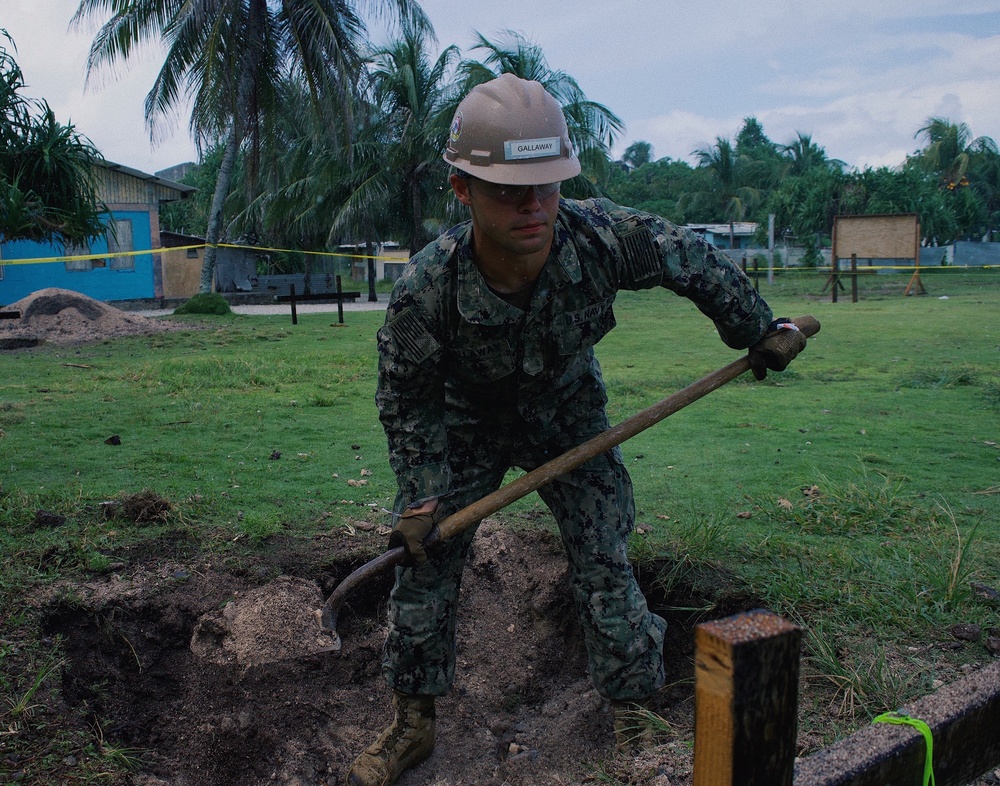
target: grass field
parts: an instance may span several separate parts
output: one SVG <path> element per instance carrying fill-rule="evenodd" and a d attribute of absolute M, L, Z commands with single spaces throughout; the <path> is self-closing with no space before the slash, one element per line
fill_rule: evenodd
<path fill-rule="evenodd" d="M 632 543 L 635 561 L 656 571 L 655 583 L 668 599 L 677 588 L 704 601 L 707 615 L 722 591 L 750 597 L 806 626 L 809 673 L 827 687 L 822 700 L 837 703 L 846 728 L 931 687 L 945 668 L 972 667 L 992 657 L 982 643 L 950 650 L 950 626 L 968 622 L 1000 638 L 1000 607 L 987 590 L 1000 591 L 1000 274 L 924 276 L 928 295 L 903 297 L 906 277 L 867 277 L 859 303 L 821 293 L 821 278 L 784 275 L 760 287 L 778 315 L 814 314 L 823 329 L 788 371 L 757 383 L 748 374 L 623 445 L 635 485 L 640 527 Z M 83 346 L 0 353 L 0 548 L 6 563 L 0 581 L 0 632 L 23 621 L 23 594 L 61 579 L 104 572 L 121 547 L 180 533 L 192 551 L 236 560 L 267 549 L 272 535 L 303 538 L 363 516 L 382 523 L 395 491 L 374 404 L 377 312 L 351 312 L 339 327 L 326 315 L 300 315 L 298 326 L 285 317 L 202 317 L 192 330 Z M 622 293 L 616 307 L 618 327 L 598 348 L 609 390 L 612 422 L 619 421 L 734 359 L 707 320 L 685 301 L 666 293 Z M 146 490 L 171 501 L 170 515 L 139 526 L 107 517 L 115 502 Z M 532 513 L 541 503 L 531 494 L 504 514 L 520 526 L 550 526 Z M 0 689 L 13 706 L 28 688 L 3 678 Z M 38 510 L 67 518 L 61 527 L 39 527 Z"/>

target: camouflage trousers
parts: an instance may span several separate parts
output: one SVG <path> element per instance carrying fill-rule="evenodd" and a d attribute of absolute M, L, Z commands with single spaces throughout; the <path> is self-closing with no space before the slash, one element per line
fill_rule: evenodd
<path fill-rule="evenodd" d="M 557 520 L 568 559 L 571 587 L 586 646 L 591 677 L 599 692 L 610 699 L 627 701 L 647 697 L 664 684 L 663 651 L 664 620 L 650 612 L 627 557 L 627 539 L 634 526 L 633 488 L 618 447 L 557 478 L 538 492 Z M 428 563 L 414 568 L 398 568 L 389 606 L 389 631 L 384 651 L 384 674 L 391 687 L 406 694 L 445 695 L 454 683 L 456 652 L 456 615 L 462 571 L 477 526 L 473 526 L 430 549 Z M 539 445 L 517 437 L 518 429 L 503 427 L 449 430 L 449 448 L 453 491 L 438 501 L 448 515 L 498 489 L 509 466 L 532 470 L 608 427 L 603 407 Z M 397 500 L 397 513 L 409 500 Z"/>

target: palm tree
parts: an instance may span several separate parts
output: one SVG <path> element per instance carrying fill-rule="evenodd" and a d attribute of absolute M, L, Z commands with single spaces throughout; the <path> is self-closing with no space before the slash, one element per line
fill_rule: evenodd
<path fill-rule="evenodd" d="M 316 247 L 337 244 L 343 237 L 371 245 L 393 237 L 416 251 L 428 238 L 424 217 L 441 206 L 447 168 L 441 157 L 451 117 L 444 114 L 450 85 L 446 75 L 457 54 L 456 47 L 447 47 L 433 63 L 428 54 L 427 42 L 433 35 L 404 24 L 399 38 L 369 55 L 367 100 L 356 105 L 355 130 L 349 159 L 334 144 L 326 126 L 337 118 L 319 123 L 295 117 L 283 125 L 272 180 L 241 218 L 247 222 L 280 228 L 299 237 L 311 237 Z M 369 262 L 369 297 L 374 300 L 374 264 Z"/>
<path fill-rule="evenodd" d="M 477 41 L 471 49 L 485 51 L 483 61 L 465 60 L 458 66 L 464 85 L 455 103 L 473 87 L 491 80 L 504 73 L 511 73 L 521 78 L 539 82 L 560 102 L 567 122 L 569 135 L 582 166 L 582 172 L 566 190 L 569 194 L 576 190 L 582 195 L 591 195 L 597 192 L 596 183 L 606 183 L 610 168 L 609 151 L 616 137 L 624 128 L 622 121 L 606 106 L 588 99 L 574 78 L 564 72 L 550 69 L 541 48 L 527 41 L 521 34 L 506 30 L 500 42 L 492 42 L 477 32 Z"/>
<path fill-rule="evenodd" d="M 997 143 L 990 137 L 973 138 L 969 126 L 964 123 L 953 124 L 947 118 L 931 117 L 915 136 L 926 139 L 926 147 L 907 162 L 937 179 L 940 190 L 951 197 L 950 202 L 959 228 L 954 236 L 961 238 L 990 236 L 996 213 L 996 182 L 998 151 Z"/>
<path fill-rule="evenodd" d="M 796 139 L 785 145 L 780 146 L 780 152 L 789 161 L 790 165 L 788 174 L 792 176 L 801 176 L 816 168 L 841 172 L 846 168 L 845 162 L 835 159 L 828 159 L 824 148 L 813 142 L 811 135 L 797 131 Z"/>
<path fill-rule="evenodd" d="M 190 127 L 199 148 L 222 141 L 224 151 L 209 216 L 201 291 L 211 291 L 216 247 L 222 232 L 223 211 L 238 153 L 244 148 L 248 154 L 251 181 L 257 167 L 264 137 L 272 132 L 274 120 L 284 112 L 302 113 L 302 107 L 281 108 L 277 86 L 285 76 L 307 83 L 313 108 L 323 105 L 339 107 L 346 130 L 352 129 L 353 92 L 363 63 L 358 49 L 366 31 L 357 4 L 344 0 L 82 0 L 71 22 L 77 25 L 90 16 L 110 14 L 93 41 L 88 58 L 87 72 L 127 59 L 143 42 L 158 39 L 167 46 L 167 57 L 145 101 L 146 118 L 152 133 L 185 94 L 194 96 Z M 415 0 L 369 0 L 364 4 L 376 14 L 405 19 L 415 26 L 430 25 Z"/>
<path fill-rule="evenodd" d="M 967 177 L 971 158 L 974 152 L 988 150 L 997 151 L 997 144 L 989 137 L 972 138 L 970 127 L 964 123 L 953 124 L 947 118 L 933 117 L 916 134 L 917 138 L 924 137 L 928 145 L 919 154 L 918 161 L 924 169 L 938 176 L 942 187 L 948 190 L 954 190 L 968 185 L 969 181 Z"/>
<path fill-rule="evenodd" d="M 454 46 L 446 47 L 432 64 L 426 46 L 428 37 L 404 24 L 402 37 L 373 53 L 371 73 L 374 103 L 378 112 L 378 135 L 386 145 L 378 174 L 385 192 L 401 196 L 403 202 L 386 206 L 389 212 L 405 219 L 409 226 L 401 227 L 411 250 L 417 251 L 429 238 L 424 226 L 424 210 L 429 179 L 436 173 L 441 184 L 447 168 L 441 159 L 451 118 L 449 71 L 460 51 Z M 391 188 L 385 188 L 387 179 L 397 181 Z"/>
<path fill-rule="evenodd" d="M 738 155 L 729 141 L 719 136 L 714 146 L 700 148 L 693 152 L 700 166 L 710 173 L 712 181 L 712 190 L 689 195 L 688 200 L 697 203 L 712 205 L 719 215 L 729 224 L 731 249 L 734 242 L 734 223 L 740 221 L 762 201 L 761 191 L 748 183 L 747 173 L 754 163 L 746 157 Z"/>
<path fill-rule="evenodd" d="M 625 151 L 621 160 L 631 171 L 651 162 L 653 159 L 653 146 L 648 142 L 640 140 L 631 144 Z"/>

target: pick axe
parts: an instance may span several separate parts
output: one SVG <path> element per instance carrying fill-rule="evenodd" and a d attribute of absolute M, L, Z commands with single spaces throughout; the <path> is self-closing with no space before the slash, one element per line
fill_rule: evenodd
<path fill-rule="evenodd" d="M 424 542 L 425 547 L 431 547 L 542 487 L 557 477 L 570 471 L 643 431 L 750 370 L 749 354 L 715 371 L 570 450 L 523 475 L 499 489 L 443 519 Z M 351 573 L 339 584 L 316 615 L 322 630 L 332 637 L 331 646 L 323 648 L 324 653 L 340 651 L 342 643 L 336 628 L 339 612 L 346 599 L 358 586 L 400 564 L 406 556 L 405 547 L 399 546 L 388 550 Z M 821 329 L 818 320 L 811 316 L 801 316 L 791 321 L 809 338 Z"/>

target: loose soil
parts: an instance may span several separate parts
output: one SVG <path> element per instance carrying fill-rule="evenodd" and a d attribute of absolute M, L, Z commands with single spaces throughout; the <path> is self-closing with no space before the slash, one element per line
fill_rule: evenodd
<path fill-rule="evenodd" d="M 47 288 L 35 292 L 22 299 L 3 308 L 5 312 L 20 313 L 20 318 L 0 319 L 0 350 L 26 348 L 46 343 L 70 345 L 134 335 L 149 335 L 170 330 L 191 329 L 191 326 L 128 313 L 107 304 L 72 291 L 56 288 Z"/>
<path fill-rule="evenodd" d="M 337 562 L 337 553 L 358 555 L 359 536 L 377 548 L 385 537 L 375 534 L 329 535 L 311 544 L 275 541 L 248 576 L 191 563 L 136 564 L 91 582 L 55 585 L 39 600 L 43 636 L 61 637 L 66 658 L 61 687 L 62 701 L 105 725 L 103 734 L 118 746 L 142 752 L 143 764 L 134 784 L 184 786 L 324 785 L 342 783 L 352 760 L 388 724 L 391 703 L 380 670 L 389 576 L 359 589 L 342 610 L 337 628 L 344 642 L 341 653 L 321 652 L 329 643 L 314 615 L 331 589 L 354 567 L 347 561 Z M 480 528 L 464 577 L 458 633 L 458 676 L 454 692 L 438 702 L 438 746 L 429 760 L 402 777 L 400 784 L 539 786 L 543 784 L 595 783 L 601 769 L 628 784 L 680 784 L 689 776 L 692 660 L 691 630 L 675 620 L 668 644 L 669 688 L 657 697 L 656 710 L 677 726 L 677 733 L 641 757 L 614 755 L 610 708 L 592 687 L 568 588 L 564 558 L 557 536 L 548 530 L 508 528 L 489 520 Z M 265 582 L 259 577 L 284 564 L 286 572 Z"/>

